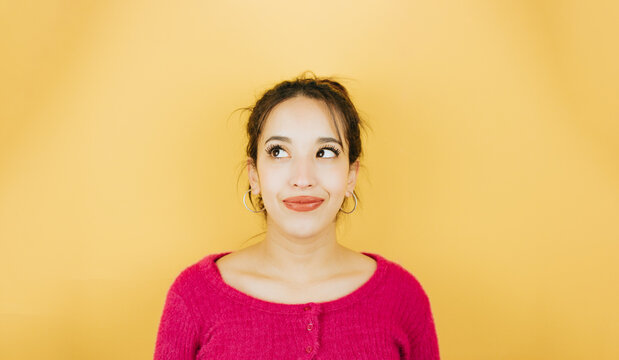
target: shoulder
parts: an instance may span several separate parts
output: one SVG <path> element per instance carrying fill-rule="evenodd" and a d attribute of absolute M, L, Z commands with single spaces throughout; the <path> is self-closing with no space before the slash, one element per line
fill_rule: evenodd
<path fill-rule="evenodd" d="M 383 260 L 387 269 L 386 283 L 393 294 L 403 301 L 410 303 L 412 305 L 425 305 L 429 302 L 427 293 L 416 275 L 401 264 L 393 260 L 383 257 Z"/>
<path fill-rule="evenodd" d="M 220 253 L 211 253 L 203 256 L 200 260 L 196 261 L 185 267 L 176 275 L 168 291 L 185 298 L 199 293 L 204 293 L 204 287 L 208 287 L 208 278 L 214 264 L 214 260 Z"/>
<path fill-rule="evenodd" d="M 400 330 L 400 339 L 404 339 L 402 345 L 407 358 L 439 359 L 438 350 L 438 345 L 435 324 L 429 298 L 426 292 L 417 277 L 410 271 L 400 264 L 396 262 L 388 260 L 389 273 L 388 277 L 392 283 L 393 289 L 389 293 L 394 294 L 391 299 L 391 305 Z"/>

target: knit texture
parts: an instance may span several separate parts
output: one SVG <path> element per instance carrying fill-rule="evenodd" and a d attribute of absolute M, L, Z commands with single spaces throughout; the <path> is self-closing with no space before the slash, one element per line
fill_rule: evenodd
<path fill-rule="evenodd" d="M 377 267 L 371 278 L 351 293 L 332 301 L 288 304 L 265 301 L 242 292 L 224 282 L 215 261 L 230 252 L 208 254 L 201 260 L 185 269 L 178 275 L 168 291 L 158 331 L 154 355 L 154 360 L 189 359 L 248 360 L 304 360 L 308 359 L 333 360 L 393 359 L 422 360 L 439 359 L 438 342 L 428 297 L 417 279 L 400 265 L 374 253 L 361 252 L 377 261 Z"/>

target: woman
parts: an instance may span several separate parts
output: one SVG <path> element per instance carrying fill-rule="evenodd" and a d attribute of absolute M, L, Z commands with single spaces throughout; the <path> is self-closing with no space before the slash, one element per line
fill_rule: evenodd
<path fill-rule="evenodd" d="M 211 254 L 182 271 L 169 289 L 160 323 L 155 351 L 155 359 L 374 359 L 439 359 L 437 338 L 428 298 L 416 278 L 401 266 L 375 253 L 356 252 L 337 243 L 336 224 L 340 213 L 352 214 L 357 204 L 355 189 L 361 152 L 360 118 L 344 87 L 332 79 L 302 76 L 292 81 L 284 81 L 266 92 L 251 109 L 247 130 L 249 141 L 247 145 L 249 189 L 242 200 L 250 211 L 262 213 L 266 221 L 266 237 L 261 242 L 238 251 Z M 250 209 L 245 200 L 249 192 L 257 197 L 257 210 Z M 342 209 L 345 196 L 355 201 L 351 211 Z"/>

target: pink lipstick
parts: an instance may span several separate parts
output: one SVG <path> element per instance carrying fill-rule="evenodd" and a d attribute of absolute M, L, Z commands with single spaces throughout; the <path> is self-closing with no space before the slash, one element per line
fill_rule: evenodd
<path fill-rule="evenodd" d="M 295 196 L 297 197 L 292 197 L 284 199 L 283 201 L 286 207 L 292 210 L 302 212 L 311 211 L 319 207 L 325 199 L 311 196 Z"/>

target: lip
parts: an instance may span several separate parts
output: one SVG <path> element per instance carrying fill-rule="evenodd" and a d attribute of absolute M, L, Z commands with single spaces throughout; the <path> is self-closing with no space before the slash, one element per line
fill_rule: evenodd
<path fill-rule="evenodd" d="M 311 211 L 319 207 L 324 201 L 324 199 L 316 197 L 310 196 L 298 196 L 294 197 L 290 197 L 283 200 L 286 207 L 292 210 L 302 212 Z"/>

